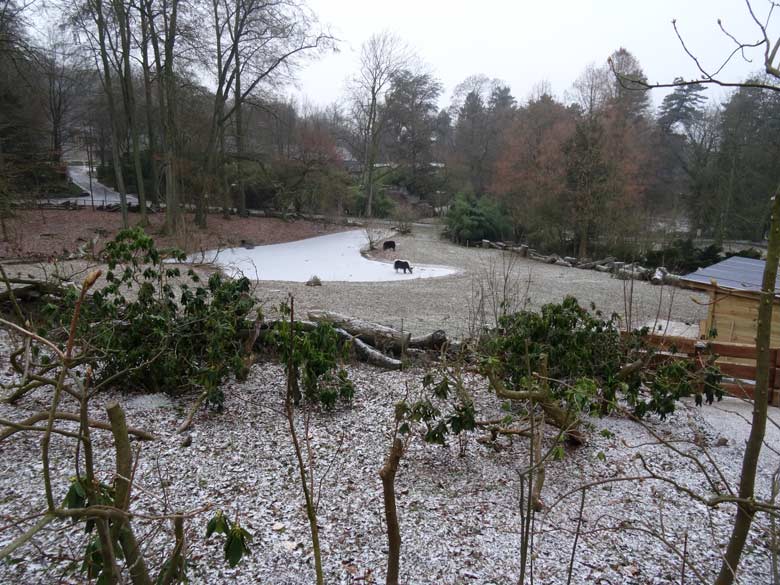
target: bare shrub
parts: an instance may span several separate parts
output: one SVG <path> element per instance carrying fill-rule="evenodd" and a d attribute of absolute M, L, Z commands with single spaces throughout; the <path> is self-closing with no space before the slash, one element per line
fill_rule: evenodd
<path fill-rule="evenodd" d="M 368 241 L 368 251 L 376 250 L 380 241 L 381 241 L 390 235 L 391 231 L 378 222 L 366 222 L 364 229 L 364 233 Z"/>
<path fill-rule="evenodd" d="M 414 213 L 409 208 L 402 208 L 397 210 L 394 215 L 395 225 L 395 230 L 399 233 L 405 235 L 411 234 L 412 230 L 412 225 L 415 219 Z"/>
<path fill-rule="evenodd" d="M 526 274 L 521 274 L 517 255 L 511 252 L 502 252 L 497 255 L 490 254 L 471 281 L 471 290 L 468 302 L 468 336 L 473 339 L 478 339 L 486 329 L 498 327 L 502 317 L 526 309 L 528 302 L 528 293 L 532 280 L 531 268 Z"/>

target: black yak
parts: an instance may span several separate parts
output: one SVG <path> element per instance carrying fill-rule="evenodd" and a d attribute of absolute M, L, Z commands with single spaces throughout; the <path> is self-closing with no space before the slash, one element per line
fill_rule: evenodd
<path fill-rule="evenodd" d="M 411 275 L 412 271 L 412 268 L 407 260 L 395 260 L 394 264 L 394 268 L 396 272 L 400 269 L 403 269 L 404 275 L 408 270 Z"/>
<path fill-rule="evenodd" d="M 396 247 L 395 241 L 391 240 L 388 240 L 383 243 L 383 251 L 391 250 L 395 251 Z"/>

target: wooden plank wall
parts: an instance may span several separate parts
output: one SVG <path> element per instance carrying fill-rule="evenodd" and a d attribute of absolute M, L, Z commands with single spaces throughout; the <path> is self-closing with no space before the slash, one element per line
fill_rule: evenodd
<path fill-rule="evenodd" d="M 716 353 L 719 357 L 716 363 L 725 376 L 734 380 L 724 382 L 723 386 L 727 393 L 737 397 L 752 398 L 755 386 L 756 366 L 756 351 L 754 343 L 732 343 L 720 341 L 710 341 L 702 342 L 695 339 L 678 337 L 649 335 L 648 342 L 653 346 L 663 351 L 670 352 L 674 350 L 669 356 L 694 357 L 700 350 L 696 348 L 698 343 L 706 343 L 705 353 Z M 772 338 L 774 347 L 770 350 L 770 370 L 769 374 L 770 404 L 774 406 L 780 406 L 780 351 Z"/>
<path fill-rule="evenodd" d="M 702 331 L 705 336 L 714 328 L 717 332 L 716 340 L 724 342 L 744 343 L 751 344 L 755 342 L 757 323 L 759 298 L 757 294 L 751 295 L 731 293 L 722 289 L 716 289 L 710 292 L 710 304 L 708 318 Z M 776 300 L 773 313 L 771 347 L 780 347 L 780 304 Z"/>

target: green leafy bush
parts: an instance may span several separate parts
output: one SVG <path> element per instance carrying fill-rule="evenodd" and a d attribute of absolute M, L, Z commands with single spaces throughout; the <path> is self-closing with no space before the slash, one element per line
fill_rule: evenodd
<path fill-rule="evenodd" d="M 416 400 L 411 402 L 405 400 L 397 403 L 395 407 L 395 417 L 398 424 L 398 432 L 403 435 L 410 433 L 415 422 L 424 425 L 424 442 L 445 445 L 447 435 L 457 435 L 475 429 L 475 411 L 473 402 L 466 393 L 457 391 L 458 381 L 453 379 L 444 368 L 438 377 L 428 371 L 423 379 L 423 395 Z"/>
<path fill-rule="evenodd" d="M 593 315 L 579 305 L 574 297 L 567 297 L 562 303 L 545 305 L 540 312 L 524 311 L 501 317 L 499 326 L 483 344 L 486 355 L 484 366 L 500 375 L 509 390 L 522 391 L 535 385 L 531 372 L 539 372 L 542 354 L 547 356 L 549 384 L 552 394 L 568 408 L 580 412 L 594 409 L 603 414 L 614 409 L 622 397 L 639 417 L 651 412 L 664 416 L 674 411 L 675 402 L 683 397 L 693 395 L 700 404 L 705 397 L 709 403 L 722 396 L 719 371 L 710 363 L 702 370 L 691 360 L 673 360 L 651 368 L 649 359 L 638 369 L 622 371 L 626 365 L 637 362 L 652 351 L 645 342 L 646 329 L 622 336 L 616 314 L 606 319 L 598 312 Z"/>
<path fill-rule="evenodd" d="M 304 330 L 300 323 L 295 323 L 292 359 L 294 398 L 297 405 L 301 397 L 299 387 L 303 385 L 303 397 L 314 403 L 320 403 L 326 409 L 334 408 L 338 400 L 350 401 L 354 395 L 354 387 L 348 376 L 347 371 L 340 365 L 348 358 L 349 346 L 342 343 L 332 325 L 325 323 L 318 323 L 315 328 L 309 331 Z M 282 320 L 273 327 L 273 347 L 278 353 L 283 364 L 287 367 L 289 376 L 290 362 L 291 329 L 289 320 Z M 289 315 L 290 311 L 288 305 L 282 305 L 279 312 L 283 315 Z"/>
<path fill-rule="evenodd" d="M 250 550 L 248 544 L 252 539 L 252 535 L 239 524 L 238 520 L 232 521 L 224 514 L 222 510 L 218 510 L 215 514 L 209 521 L 207 525 L 206 540 L 213 534 L 220 534 L 224 535 L 226 539 L 223 548 L 225 559 L 231 568 L 235 567 L 241 560 L 244 555 L 250 555 Z"/>
<path fill-rule="evenodd" d="M 194 388 L 206 390 L 208 404 L 220 408 L 224 398 L 220 385 L 227 375 L 243 375 L 245 367 L 241 331 L 249 328 L 248 318 L 256 302 L 251 293 L 249 280 L 245 278 L 232 280 L 215 273 L 204 284 L 192 269 L 183 276 L 178 267 L 165 262 L 166 257 L 155 248 L 152 238 L 139 227 L 122 231 L 106 246 L 105 257 L 108 266 L 107 285 L 93 295 L 91 302 L 85 305 L 80 323 L 79 337 L 83 351 L 95 368 L 96 382 L 127 389 L 176 394 Z M 172 251 L 166 256 L 176 260 L 184 260 L 182 252 Z M 57 312 L 69 321 L 71 312 Z"/>
<path fill-rule="evenodd" d="M 445 219 L 446 236 L 457 243 L 486 239 L 493 240 L 500 240 L 507 234 L 511 234 L 511 227 L 506 215 L 500 207 L 485 197 L 475 199 L 459 195 L 455 200 L 449 210 Z"/>

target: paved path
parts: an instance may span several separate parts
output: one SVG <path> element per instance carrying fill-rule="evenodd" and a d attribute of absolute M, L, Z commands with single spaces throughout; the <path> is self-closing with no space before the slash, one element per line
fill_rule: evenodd
<path fill-rule="evenodd" d="M 109 205 L 118 205 L 120 202 L 120 196 L 118 192 L 102 184 L 94 176 L 91 183 L 92 195 L 90 195 L 90 181 L 87 166 L 79 165 L 72 165 L 68 167 L 68 174 L 73 183 L 79 186 L 84 191 L 85 195 L 81 196 L 64 198 L 51 198 L 41 199 L 44 201 L 54 203 L 60 203 L 69 202 L 81 206 L 88 207 L 94 204 L 95 207 Z M 127 199 L 128 204 L 133 205 L 138 205 L 138 199 L 136 195 L 128 194 Z"/>

